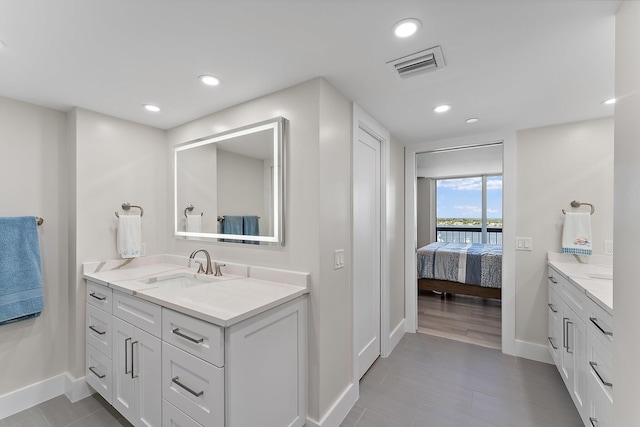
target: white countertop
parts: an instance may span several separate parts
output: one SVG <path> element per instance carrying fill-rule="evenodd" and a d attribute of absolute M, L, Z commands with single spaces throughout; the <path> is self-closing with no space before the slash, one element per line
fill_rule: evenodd
<path fill-rule="evenodd" d="M 196 273 L 198 265 L 185 257 L 169 255 L 157 255 L 151 257 L 137 258 L 132 261 L 121 260 L 102 262 L 91 262 L 83 264 L 84 278 L 171 309 L 223 327 L 227 327 L 281 304 L 308 293 L 309 274 L 305 273 L 227 263 L 222 269 L 223 277 L 216 277 Z M 207 281 L 202 284 L 184 288 L 177 286 L 159 286 L 159 281 L 166 277 L 185 276 Z"/>
<path fill-rule="evenodd" d="M 564 277 L 598 305 L 613 316 L 613 294 L 612 257 L 608 256 L 580 256 L 587 263 L 580 263 L 572 254 L 548 253 L 548 264 L 553 267 Z"/>

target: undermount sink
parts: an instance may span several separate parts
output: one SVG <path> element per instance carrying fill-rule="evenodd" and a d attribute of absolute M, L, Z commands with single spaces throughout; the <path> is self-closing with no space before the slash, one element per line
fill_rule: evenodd
<path fill-rule="evenodd" d="M 156 287 L 162 288 L 183 289 L 206 284 L 221 280 L 217 277 L 213 276 L 202 277 L 187 273 L 180 273 L 180 274 L 158 277 L 152 277 L 145 280 L 145 284 L 152 284 Z"/>

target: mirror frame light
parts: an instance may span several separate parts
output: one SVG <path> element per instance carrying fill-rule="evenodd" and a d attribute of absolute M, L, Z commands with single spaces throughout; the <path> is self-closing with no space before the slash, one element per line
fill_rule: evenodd
<path fill-rule="evenodd" d="M 240 241 L 260 242 L 285 246 L 284 236 L 285 196 L 285 181 L 286 175 L 285 158 L 285 133 L 287 120 L 281 116 L 273 119 L 249 125 L 239 128 L 190 141 L 174 146 L 173 153 L 174 197 L 174 237 L 189 237 L 199 239 L 222 239 L 236 242 Z M 273 235 L 267 236 L 256 236 L 198 232 L 188 232 L 178 230 L 181 210 L 178 209 L 178 174 L 177 165 L 178 153 L 185 150 L 223 141 L 249 134 L 263 131 L 273 129 L 273 146 L 274 170 L 279 172 L 273 174 L 273 220 L 274 224 Z"/>

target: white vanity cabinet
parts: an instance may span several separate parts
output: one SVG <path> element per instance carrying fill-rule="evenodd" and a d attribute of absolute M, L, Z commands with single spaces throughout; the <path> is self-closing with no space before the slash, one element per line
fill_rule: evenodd
<path fill-rule="evenodd" d="M 175 304 L 167 307 L 88 281 L 88 286 L 98 298 L 87 296 L 87 382 L 135 426 L 200 427 L 233 427 L 274 426 L 301 427 L 306 423 L 307 403 L 307 297 L 303 294 L 287 301 L 249 314 L 225 327 L 197 318 L 198 314 L 187 310 L 188 314 L 179 311 Z"/>
<path fill-rule="evenodd" d="M 612 399 L 612 386 L 610 382 L 612 371 L 611 343 L 612 339 L 613 316 L 609 314 L 588 297 L 584 290 L 570 282 L 553 267 L 549 266 L 548 275 L 548 301 L 549 321 L 548 344 L 550 353 L 561 375 L 585 426 L 601 427 L 611 425 Z"/>

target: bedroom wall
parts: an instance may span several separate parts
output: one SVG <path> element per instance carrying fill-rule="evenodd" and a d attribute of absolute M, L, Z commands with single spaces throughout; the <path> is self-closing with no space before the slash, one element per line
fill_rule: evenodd
<path fill-rule="evenodd" d="M 5 98 L 0 97 L 0 187 L 0 216 L 41 216 L 45 222 L 38 229 L 42 266 L 43 290 L 45 305 L 42 314 L 37 318 L 0 326 L 0 364 L 4 372 L 0 384 L 0 396 L 61 374 L 67 370 L 67 343 L 68 339 L 67 316 L 68 262 L 67 241 L 68 230 L 67 213 L 67 201 L 68 165 L 66 155 L 66 115 L 61 112 Z M 4 417 L 12 408 L 0 407 L 0 420 Z"/>
<path fill-rule="evenodd" d="M 516 236 L 533 237 L 533 251 L 516 251 L 516 340 L 547 347 L 547 279 L 546 260 L 548 251 L 560 252 L 563 221 L 562 209 L 570 210 L 570 201 L 577 200 L 594 204 L 596 213 L 592 216 L 593 254 L 604 254 L 604 240 L 613 240 L 613 117 L 517 131 L 516 184 Z"/>

